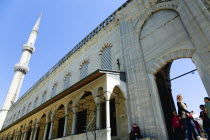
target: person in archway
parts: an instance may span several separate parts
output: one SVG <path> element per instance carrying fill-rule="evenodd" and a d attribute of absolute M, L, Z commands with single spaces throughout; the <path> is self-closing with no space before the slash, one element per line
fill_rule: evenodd
<path fill-rule="evenodd" d="M 183 98 L 183 97 L 180 93 L 178 96 L 177 94 L 177 99 L 178 113 L 182 120 L 184 132 L 185 139 L 192 140 L 194 139 L 192 137 L 193 133 L 194 133 L 197 139 L 198 140 L 202 140 L 202 139 L 199 134 L 196 128 L 196 126 L 193 121 L 192 112 L 191 112 L 187 110 L 187 106 L 186 104 L 182 102 Z"/>
<path fill-rule="evenodd" d="M 140 128 L 134 123 L 133 123 L 130 134 L 130 140 L 140 140 L 138 139 L 143 138 L 141 134 Z"/>
<path fill-rule="evenodd" d="M 206 134 L 207 134 L 208 138 L 208 140 L 210 140 L 210 124 L 208 120 L 207 111 L 206 113 L 204 105 L 200 105 L 200 109 L 202 110 L 200 113 L 199 119 L 200 117 L 203 121 L 203 129 Z"/>
<path fill-rule="evenodd" d="M 176 111 L 171 112 L 173 113 L 172 122 L 172 128 L 175 135 L 175 140 L 181 140 L 182 138 L 182 127 L 183 127 L 181 119 L 177 114 Z"/>

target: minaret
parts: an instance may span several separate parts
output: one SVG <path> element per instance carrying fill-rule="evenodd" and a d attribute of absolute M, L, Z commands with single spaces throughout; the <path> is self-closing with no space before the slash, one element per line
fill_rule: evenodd
<path fill-rule="evenodd" d="M 15 73 L 9 89 L 4 103 L 2 109 L 1 111 L 0 109 L 0 130 L 2 127 L 4 122 L 8 111 L 12 104 L 17 100 L 20 90 L 24 77 L 27 73 L 29 70 L 28 64 L 31 56 L 35 49 L 34 45 L 38 34 L 39 24 L 40 26 L 41 14 L 40 16 L 33 28 L 28 40 L 26 44 L 23 45 L 22 50 L 22 55 L 20 60 L 19 63 L 16 64 L 14 68 Z"/>

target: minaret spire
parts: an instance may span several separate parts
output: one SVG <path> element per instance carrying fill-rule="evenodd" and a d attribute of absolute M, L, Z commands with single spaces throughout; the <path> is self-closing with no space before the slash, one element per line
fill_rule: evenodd
<path fill-rule="evenodd" d="M 24 77 L 27 73 L 29 70 L 28 64 L 30 60 L 30 58 L 35 49 L 34 45 L 37 37 L 40 23 L 42 15 L 41 14 L 37 21 L 32 30 L 28 40 L 26 44 L 23 45 L 22 51 L 22 55 L 20 60 L 19 63 L 16 64 L 14 68 L 15 73 L 9 89 L 4 103 L 3 106 L 2 110 L 0 110 L 0 130 L 2 127 L 4 122 L 8 111 L 12 104 L 16 101 L 19 94 L 20 90 Z"/>

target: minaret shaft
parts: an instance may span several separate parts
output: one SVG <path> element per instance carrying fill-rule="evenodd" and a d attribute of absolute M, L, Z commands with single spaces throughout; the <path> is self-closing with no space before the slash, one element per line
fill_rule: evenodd
<path fill-rule="evenodd" d="M 17 71 L 16 71 L 14 75 L 13 79 L 8 92 L 6 98 L 2 109 L 5 110 L 9 110 L 9 106 L 10 108 L 11 106 L 16 100 L 18 96 L 17 94 L 19 94 L 20 90 L 24 77 L 25 74 L 21 73 L 23 72 Z"/>
<path fill-rule="evenodd" d="M 3 106 L 2 110 L 0 110 L 0 129 L 1 129 L 4 123 L 7 113 L 9 109 L 12 105 L 17 99 L 23 82 L 25 74 L 27 74 L 27 73 L 29 70 L 28 64 L 30 60 L 30 58 L 32 54 L 35 50 L 34 46 L 38 33 L 39 26 L 41 18 L 41 16 L 40 16 L 32 30 L 32 31 L 26 44 L 23 45 L 22 54 L 20 61 L 15 65 L 14 69 L 15 73 L 9 89 L 4 103 Z"/>
<path fill-rule="evenodd" d="M 28 65 L 31 55 L 31 53 L 27 51 L 24 51 L 22 54 L 21 58 L 19 62 L 19 63 Z"/>

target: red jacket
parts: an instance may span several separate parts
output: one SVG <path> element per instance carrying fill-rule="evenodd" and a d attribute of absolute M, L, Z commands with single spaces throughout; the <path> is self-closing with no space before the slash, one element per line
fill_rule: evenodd
<path fill-rule="evenodd" d="M 172 119 L 172 125 L 174 128 L 181 127 L 182 126 L 182 122 L 179 116 L 173 116 Z"/>

